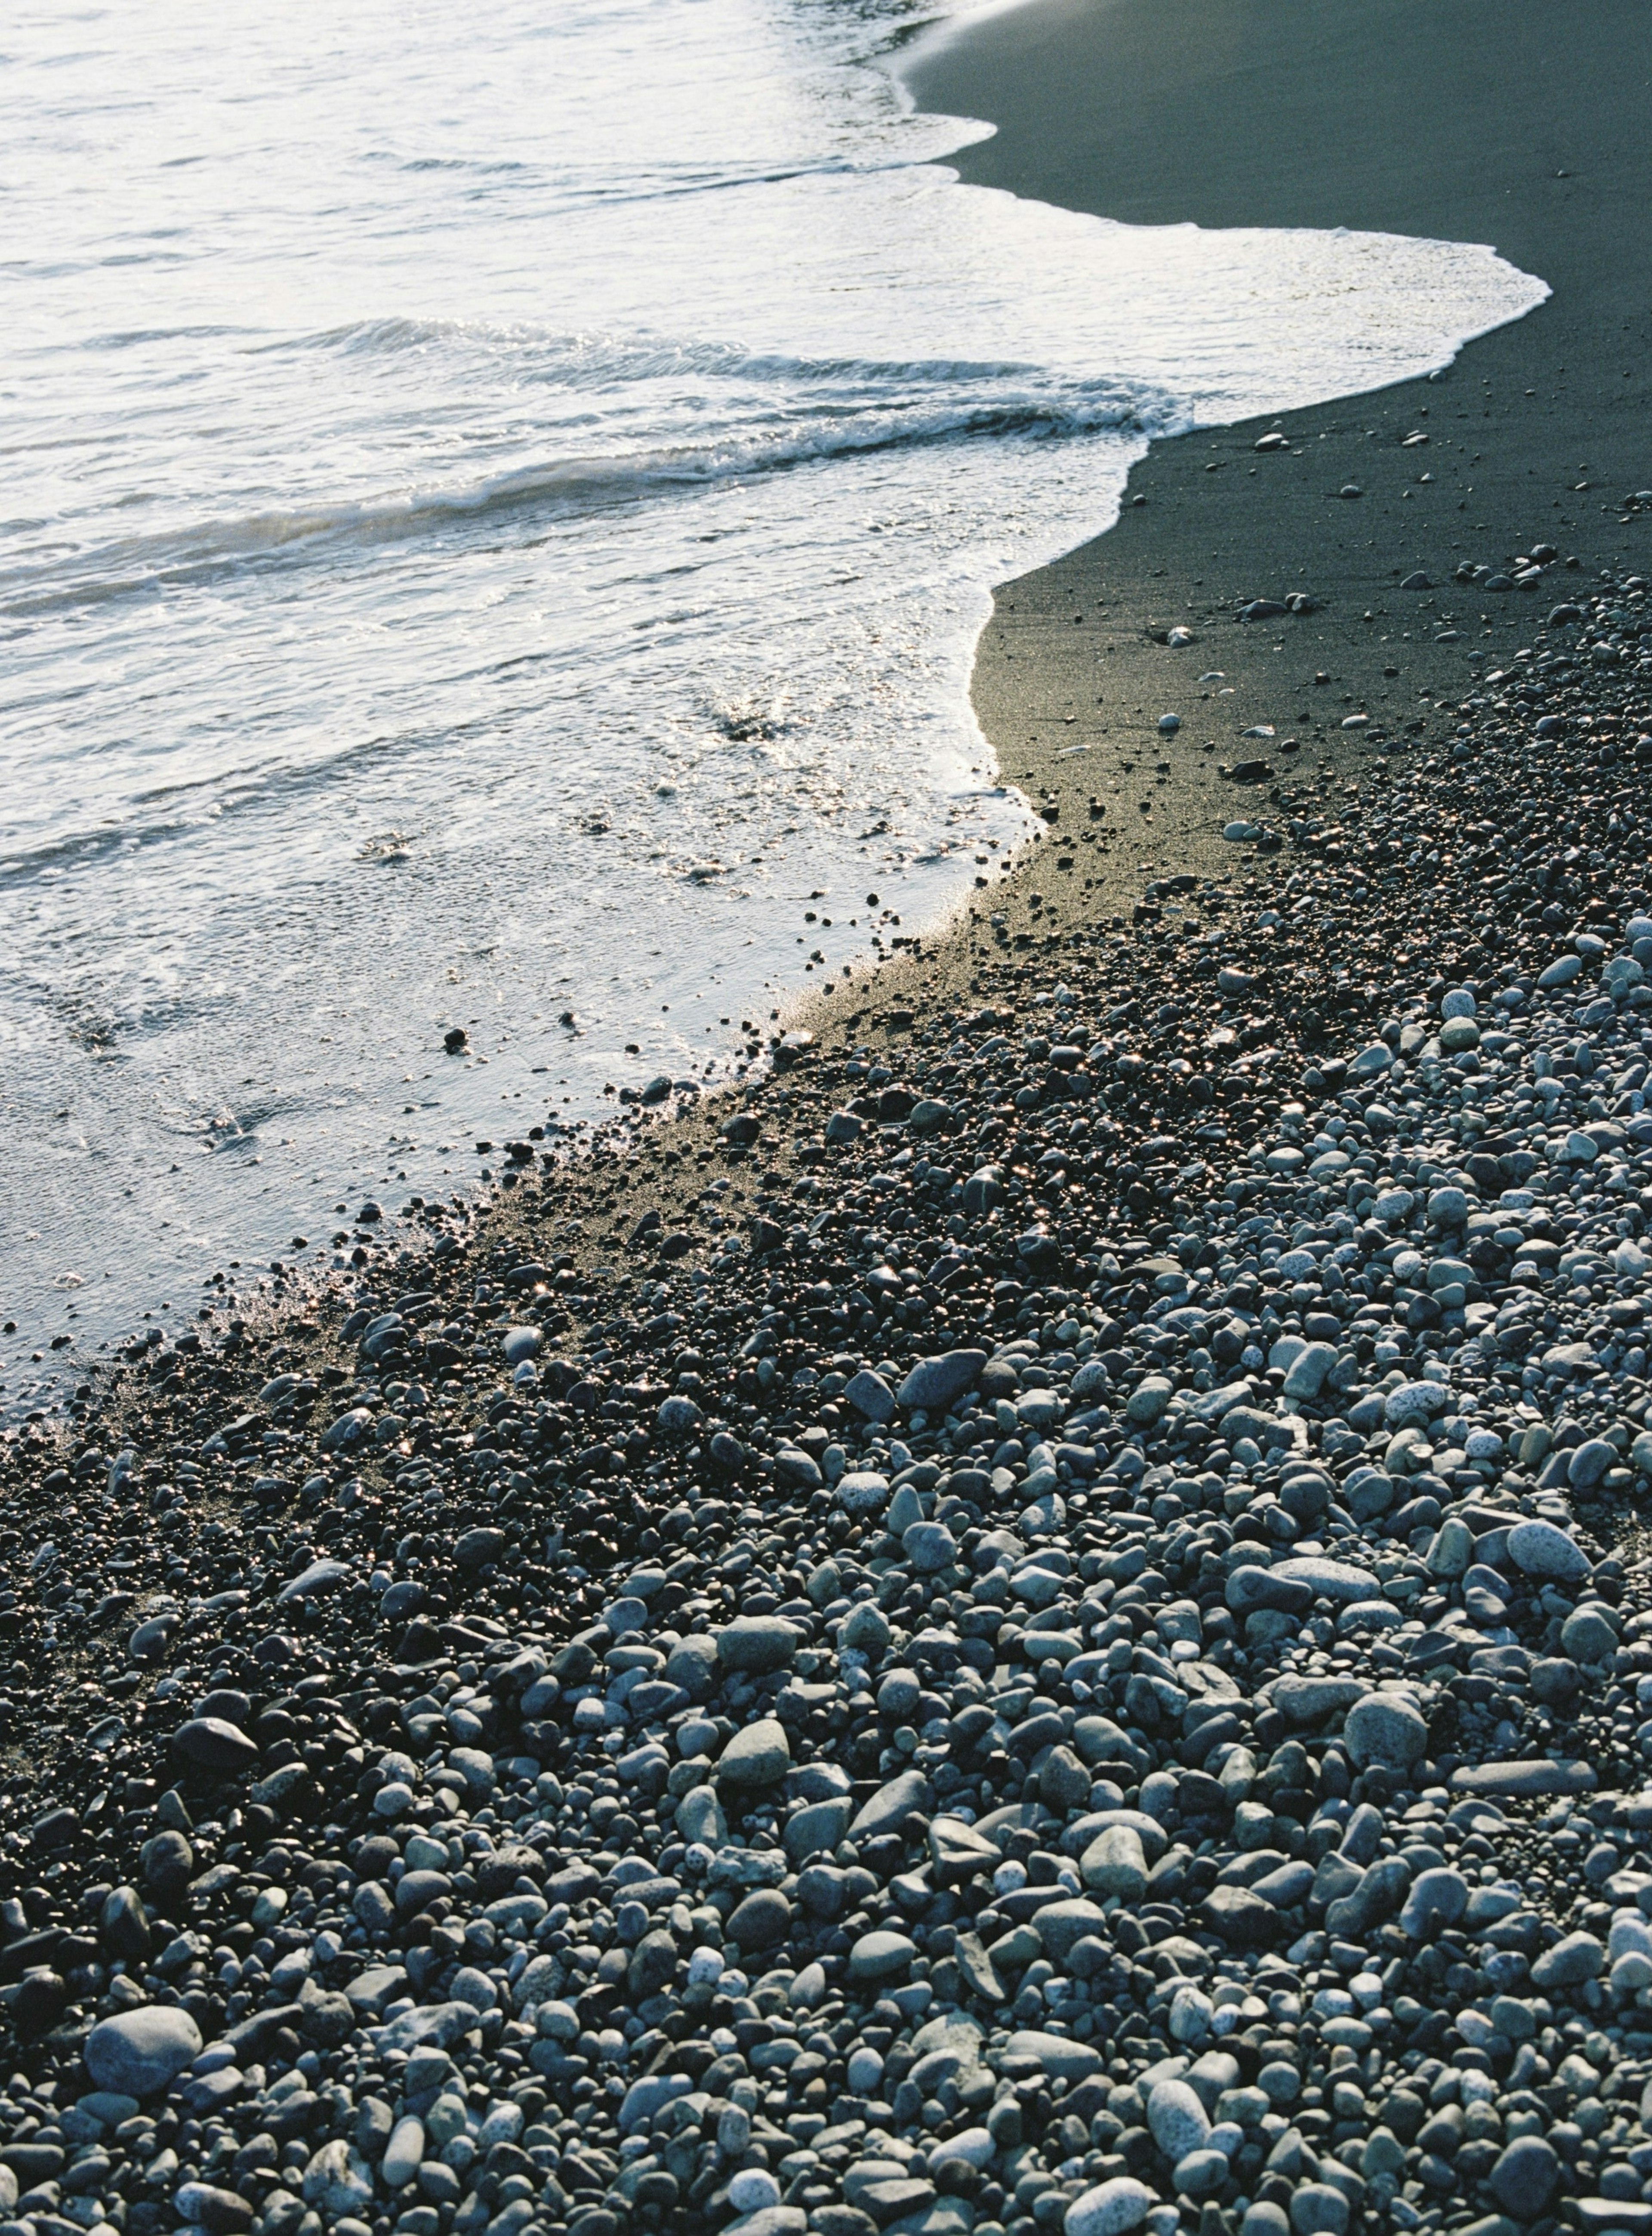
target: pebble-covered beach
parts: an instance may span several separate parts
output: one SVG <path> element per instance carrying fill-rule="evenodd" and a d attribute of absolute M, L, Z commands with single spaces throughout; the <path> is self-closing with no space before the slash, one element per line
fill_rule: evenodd
<path fill-rule="evenodd" d="M 1652 1284 L 1652 872 L 1647 864 L 1652 692 L 1644 582 L 1537 562 L 1526 582 L 1528 644 L 1469 687 L 1426 748 L 1396 733 L 1352 777 L 1270 761 L 1252 773 L 1220 878 L 1148 880 L 1124 916 L 1021 901 L 960 928 L 940 968 L 908 960 L 776 1046 L 770 1074 L 731 1097 L 639 1104 L 578 1160 L 532 1136 L 493 1147 L 496 1183 L 479 1201 L 358 1207 L 350 1266 L 323 1287 L 243 1271 L 193 1322 L 149 1327 L 59 1427 L 43 1416 L 6 1435 L 6 1533 L 0 2236 L 626 2236 L 647 2229 L 770 2236 L 1333 2236 L 1652 2230 L 1652 1578 L 1638 1517 L 1652 1477 L 1646 1307 Z"/>

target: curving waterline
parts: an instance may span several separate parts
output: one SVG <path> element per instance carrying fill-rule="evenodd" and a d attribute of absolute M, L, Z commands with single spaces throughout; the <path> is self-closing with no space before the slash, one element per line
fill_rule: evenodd
<path fill-rule="evenodd" d="M 0 747 L 8 920 L 0 981 L 7 1318 L 77 1336 L 193 1284 L 214 1263 L 331 1229 L 337 1199 L 462 1185 L 502 1118 L 600 1115 L 607 1083 L 660 1069 L 709 1084 L 744 1062 L 738 1029 L 866 949 L 869 932 L 941 917 L 1026 823 L 974 725 L 967 687 L 989 589 L 1109 525 L 1130 465 L 1152 434 L 1346 394 L 1430 369 L 1546 292 L 1484 248 L 1374 235 L 1126 227 L 959 185 L 940 160 L 983 128 L 917 114 L 887 67 L 915 10 L 871 8 L 850 25 L 777 0 L 586 0 L 546 25 L 517 0 L 469 12 L 461 52 L 436 12 L 383 3 L 328 30 L 297 71 L 254 10 L 158 8 L 138 27 L 111 19 L 67 62 L 48 10 L 24 15 L 0 115 L 13 145 L 82 189 L 54 201 L 17 282 L 9 347 L 26 402 L 9 440 L 0 574 L 9 710 Z M 489 1062 L 458 1069 L 431 1053 L 456 1017 Z M 74 168 L 96 116 L 96 174 Z"/>

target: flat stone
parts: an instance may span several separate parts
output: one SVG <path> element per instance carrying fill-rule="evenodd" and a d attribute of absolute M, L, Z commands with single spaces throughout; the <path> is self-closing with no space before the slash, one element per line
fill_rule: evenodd
<path fill-rule="evenodd" d="M 967 1930 L 958 1932 L 954 1950 L 961 1976 L 972 1992 L 993 2006 L 1005 2000 L 1005 1989 L 987 1950 L 976 1933 Z"/>
<path fill-rule="evenodd" d="M 1585 2196 L 1571 2200 L 1570 2210 L 1572 2221 L 1583 2236 L 1652 2236 L 1652 2205 L 1640 2200 L 1620 2200 L 1602 2196 Z"/>

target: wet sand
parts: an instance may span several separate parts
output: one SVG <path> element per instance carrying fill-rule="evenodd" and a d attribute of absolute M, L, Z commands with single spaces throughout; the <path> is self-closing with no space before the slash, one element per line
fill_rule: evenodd
<path fill-rule="evenodd" d="M 1553 569 L 1536 595 L 1489 594 L 1452 582 L 1464 560 L 1500 569 L 1543 543 L 1578 560 L 1581 581 L 1652 558 L 1652 512 L 1620 501 L 1652 485 L 1649 208 L 1652 162 L 1644 122 L 1652 51 L 1645 15 L 1626 5 L 1504 11 L 1384 0 L 1355 11 L 1195 0 L 1169 14 L 1130 0 L 1035 0 L 918 55 L 908 79 L 922 107 L 993 120 L 998 134 L 954 160 L 964 180 L 1135 223 L 1365 228 L 1490 244 L 1554 291 L 1534 313 L 1470 345 L 1440 378 L 1157 444 L 1133 476 L 1118 526 L 1058 562 L 1001 588 L 977 659 L 974 703 L 1006 775 L 1061 809 L 1061 832 L 1088 826 L 1093 793 L 1115 838 L 1099 890 L 1116 899 L 1146 867 L 1221 876 L 1232 864 L 1216 834 L 1245 804 L 1215 771 L 1299 739 L 1297 759 L 1339 781 L 1369 773 L 1373 731 L 1438 742 L 1475 673 L 1532 641 L 1558 591 Z M 1098 893 L 1076 870 L 1039 877 L 1056 908 L 1092 914 Z M 1298 592 L 1317 602 L 1314 615 L 1241 624 L 1242 604 Z M 1196 641 L 1172 652 L 1149 635 L 1180 623 Z M 1156 724 L 1173 711 L 1183 727 L 1164 746 Z M 1418 570 L 1439 587 L 1423 594 L 1398 587 Z M 1259 455 L 1254 444 L 1276 428 L 1287 447 Z M 1275 728 L 1266 745 L 1240 734 L 1257 723 Z"/>

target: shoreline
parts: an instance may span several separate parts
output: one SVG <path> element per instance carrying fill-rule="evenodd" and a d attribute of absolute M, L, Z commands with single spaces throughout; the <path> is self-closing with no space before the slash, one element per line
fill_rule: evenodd
<path fill-rule="evenodd" d="M 70 1434 L 9 1434 L 0 2009 L 18 2075 L 1 2110 L 0 2204 L 31 2236 L 1556 2236 L 1566 2201 L 1634 2235 L 1652 2071 L 1652 760 L 1644 513 L 1566 514 L 1576 543 L 1533 554 L 1526 446 L 1538 414 L 1477 400 L 1566 333 L 1570 296 L 1472 346 L 1443 379 L 1154 446 L 1114 530 L 999 593 L 974 681 L 1006 779 L 1021 784 L 1049 830 L 945 935 L 816 1004 L 777 1049 L 771 1076 L 556 1163 L 547 1143 L 504 1146 L 507 1169 L 469 1206 L 426 1204 L 413 1227 L 355 1231 L 358 1265 L 298 1312 L 240 1310 L 134 1346 Z M 1083 141 L 1056 95 L 1083 91 L 1111 27 L 1146 19 L 1067 4 L 991 17 L 936 59 L 1007 122 L 960 168 L 1050 162 Z M 1242 70 L 1304 104 L 1341 82 L 1421 13 L 1405 0 L 1340 24 L 1341 76 L 1295 0 L 1246 24 Z M 1167 52 L 1114 60 L 1103 89 L 1153 129 L 1148 94 L 1193 96 L 1201 54 L 1233 56 L 1198 0 Z M 1459 558 L 1537 557 L 1534 587 L 1498 590 L 1453 579 Z M 1219 124 L 1255 133 L 1229 78 L 1209 88 L 1200 144 L 1219 181 Z M 1099 689 L 1106 718 L 1083 757 L 1059 738 Z M 1472 432 L 1478 470 L 1466 525 L 1454 446 Z"/>

